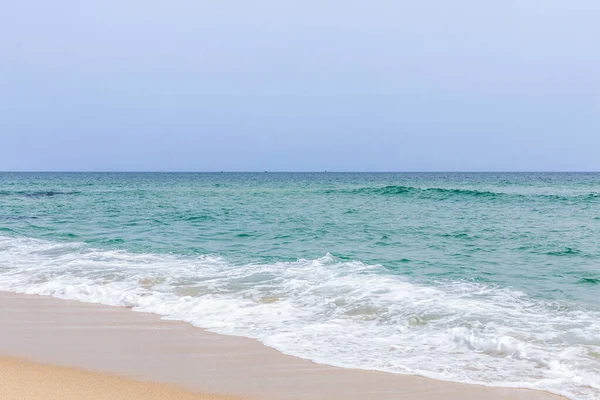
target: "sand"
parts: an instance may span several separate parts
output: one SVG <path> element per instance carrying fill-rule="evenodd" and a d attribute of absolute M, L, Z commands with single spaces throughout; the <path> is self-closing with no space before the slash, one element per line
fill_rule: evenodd
<path fill-rule="evenodd" d="M 0 357 L 0 400 L 66 400 L 70 399 L 103 400 L 163 400 L 167 399 L 180 400 L 236 400 L 232 398 L 220 396 L 207 395 L 186 391 L 163 384 L 148 382 L 137 381 L 116 376 L 63 367 L 44 365 L 11 358 Z"/>
<path fill-rule="evenodd" d="M 174 389 L 156 383 L 168 384 L 193 392 L 260 400 L 327 400 L 403 399 L 407 400 L 486 399 L 550 400 L 563 398 L 545 392 L 522 389 L 500 388 L 445 382 L 419 377 L 371 371 L 345 369 L 322 365 L 282 354 L 250 339 L 213 334 L 183 322 L 161 320 L 158 316 L 136 312 L 123 308 L 83 303 L 46 297 L 5 293 L 0 292 L 0 355 L 25 359 L 38 363 L 75 368 L 65 369 L 4 359 L 0 373 L 6 368 L 11 369 L 13 397 L 0 397 L 4 399 L 36 399 L 41 397 L 28 397 L 44 391 L 43 376 L 55 375 L 67 384 L 71 394 L 57 397 L 63 399 L 118 399 L 119 390 L 157 391 Z M 94 392 L 85 394 L 75 389 L 86 378 L 97 383 L 80 385 Z M 189 393 L 180 392 L 156 398 L 192 398 Z M 30 372 L 37 376 L 30 385 L 26 384 Z M 138 383 L 131 380 L 150 381 L 155 383 Z"/>

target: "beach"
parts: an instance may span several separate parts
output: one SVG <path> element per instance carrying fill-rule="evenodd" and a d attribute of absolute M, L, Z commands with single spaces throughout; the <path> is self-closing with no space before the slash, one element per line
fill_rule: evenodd
<path fill-rule="evenodd" d="M 309 1 L 32 1 L 4 2 L 0 30 L 0 400 L 98 399 L 383 400 L 466 400 L 537 399 L 600 400 L 600 78 L 600 1 L 576 1 L 346 2 Z"/>
<path fill-rule="evenodd" d="M 3 301 L 0 355 L 174 385 L 194 391 L 259 399 L 385 398 L 421 398 L 432 395 L 481 398 L 480 392 L 523 396 L 543 391 L 577 400 L 598 400 L 600 393 L 600 315 L 597 238 L 600 234 L 598 211 L 600 174 L 375 173 L 218 173 L 163 174 L 147 173 L 0 173 L 0 291 L 30 295 Z"/>
<path fill-rule="evenodd" d="M 32 399 L 55 400 L 72 399 L 103 400 L 107 399 L 118 400 L 161 400 L 165 399 L 186 400 L 234 400 L 231 398 L 195 393 L 176 388 L 169 385 L 137 381 L 107 374 L 96 373 L 77 369 L 40 364 L 7 357 L 0 357 L 0 399 Z"/>
<path fill-rule="evenodd" d="M 250 339 L 214 334 L 178 321 L 166 321 L 153 314 L 133 312 L 127 309 L 40 296 L 0 292 L 0 373 L 2 399 L 52 399 L 137 398 L 209 399 L 226 397 L 262 400 L 323 399 L 426 399 L 508 399 L 549 400 L 561 397 L 540 391 L 472 385 L 439 381 L 420 377 L 372 371 L 336 368 L 285 355 Z"/>
<path fill-rule="evenodd" d="M 31 1 L 4 2 L 0 34 L 0 400 L 99 399 L 382 400 L 464 400 L 537 399 L 600 400 L 600 112 L 599 1 L 326 2 L 244 1 Z"/>

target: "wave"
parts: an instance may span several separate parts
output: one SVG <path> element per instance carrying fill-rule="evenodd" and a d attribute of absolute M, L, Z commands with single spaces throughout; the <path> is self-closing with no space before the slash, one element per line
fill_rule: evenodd
<path fill-rule="evenodd" d="M 381 187 L 365 187 L 347 190 L 348 189 L 339 190 L 331 189 L 324 192 L 330 194 L 336 193 L 343 194 L 383 196 L 416 196 L 440 199 L 442 200 L 451 198 L 462 197 L 485 199 L 511 198 L 518 199 L 524 199 L 541 198 L 562 201 L 600 199 L 600 193 L 591 192 L 586 194 L 566 195 L 545 194 L 535 193 L 530 194 L 499 192 L 471 189 L 451 188 L 443 188 L 437 187 L 423 188 L 411 186 L 395 185 L 390 185 Z"/>
<path fill-rule="evenodd" d="M 233 264 L 217 256 L 182 256 L 97 249 L 83 243 L 64 243 L 18 237 L 0 237 L 0 289 L 130 308 L 134 311 L 155 313 L 170 319 L 182 320 L 217 333 L 250 337 L 287 354 L 341 367 L 379 370 L 396 373 L 415 374 L 446 380 L 494 385 L 544 389 L 580 399 L 591 399 L 600 397 L 600 360 L 595 355 L 600 344 L 600 311 L 566 303 L 548 303 L 511 289 L 464 281 L 437 281 L 433 286 L 410 281 L 378 265 L 369 265 L 356 260 L 344 260 L 328 255 L 318 259 L 271 263 Z"/>
<path fill-rule="evenodd" d="M 80 193 L 75 191 L 70 191 L 66 192 L 62 191 L 47 190 L 41 191 L 8 191 L 4 190 L 0 192 L 0 196 L 13 196 L 33 198 L 38 198 L 51 197 L 61 195 L 72 195 Z"/>
<path fill-rule="evenodd" d="M 336 193 L 377 195 L 389 196 L 392 195 L 410 195 L 425 194 L 458 195 L 480 196 L 484 197 L 500 195 L 502 193 L 464 189 L 431 188 L 420 188 L 411 186 L 391 185 L 380 187 L 368 187 L 346 190 L 329 190 L 325 193 Z"/>
<path fill-rule="evenodd" d="M 579 279 L 578 283 L 585 284 L 600 284 L 600 278 L 583 278 Z"/>
<path fill-rule="evenodd" d="M 14 215 L 0 215 L 0 220 L 16 221 L 27 220 L 36 219 L 39 217 L 34 216 Z"/>
<path fill-rule="evenodd" d="M 564 249 L 560 250 L 547 252 L 546 254 L 550 256 L 573 256 L 580 255 L 581 253 L 582 252 L 578 250 L 570 247 L 565 247 Z"/>

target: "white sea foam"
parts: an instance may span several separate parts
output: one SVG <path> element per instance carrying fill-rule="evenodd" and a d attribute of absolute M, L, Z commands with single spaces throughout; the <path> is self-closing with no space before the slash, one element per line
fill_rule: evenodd
<path fill-rule="evenodd" d="M 446 380 L 545 389 L 577 399 L 600 398 L 600 311 L 580 306 L 538 301 L 516 290 L 492 287 L 470 282 L 440 282 L 433 286 L 409 282 L 405 278 L 391 274 L 381 266 L 337 260 L 329 255 L 319 259 L 269 264 L 232 265 L 217 257 L 190 257 L 132 253 L 93 249 L 82 244 L 60 243 L 24 238 L 0 237 L 0 289 L 132 308 L 136 311 L 156 313 L 170 319 L 182 320 L 218 333 L 251 337 L 285 353 L 332 365 L 421 375 Z"/>

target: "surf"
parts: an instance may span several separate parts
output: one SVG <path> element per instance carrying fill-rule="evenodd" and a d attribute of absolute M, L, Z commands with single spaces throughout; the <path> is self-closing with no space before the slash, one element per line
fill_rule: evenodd
<path fill-rule="evenodd" d="M 510 288 L 461 280 L 439 280 L 430 285 L 410 280 L 380 265 L 340 259 L 329 254 L 317 259 L 302 259 L 286 262 L 233 264 L 224 258 L 211 255 L 187 256 L 107 250 L 76 242 L 65 243 L 21 237 L 0 236 L 0 289 L 130 308 L 134 311 L 155 313 L 169 319 L 181 320 L 217 333 L 253 338 L 284 353 L 330 365 L 425 376 L 452 381 L 544 389 L 581 399 L 592 399 L 600 393 L 597 383 L 600 361 L 590 353 L 600 342 L 600 310 L 558 302 L 542 301 Z"/>

